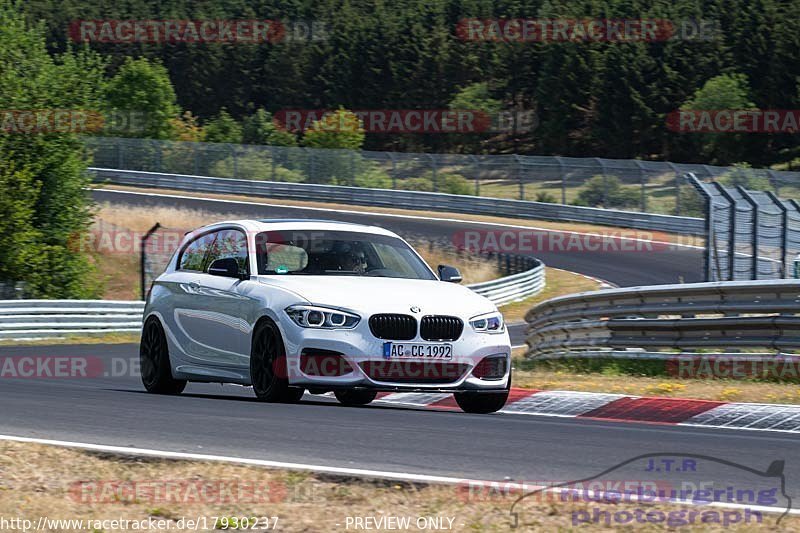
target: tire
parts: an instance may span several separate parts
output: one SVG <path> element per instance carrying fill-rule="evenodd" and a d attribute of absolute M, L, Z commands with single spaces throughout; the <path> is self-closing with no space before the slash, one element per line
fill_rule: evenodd
<path fill-rule="evenodd" d="M 377 397 L 377 391 L 361 390 L 338 390 L 334 392 L 336 398 L 342 405 L 351 406 L 361 406 L 369 404 Z"/>
<path fill-rule="evenodd" d="M 289 385 L 285 349 L 279 329 L 271 320 L 264 320 L 257 325 L 253 337 L 250 361 L 250 371 L 251 381 L 255 395 L 261 401 L 275 403 L 279 402 L 288 403 L 295 403 L 299 401 L 305 392 L 304 388 L 290 387 Z"/>
<path fill-rule="evenodd" d="M 147 391 L 151 393 L 173 395 L 180 394 L 185 388 L 188 381 L 175 379 L 172 375 L 167 342 L 165 333 L 159 319 L 152 315 L 147 320 L 143 328 L 140 344 L 140 371 L 142 383 Z"/>

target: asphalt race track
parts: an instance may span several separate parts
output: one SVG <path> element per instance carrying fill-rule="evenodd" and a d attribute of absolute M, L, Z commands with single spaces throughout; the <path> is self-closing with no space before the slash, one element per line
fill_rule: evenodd
<path fill-rule="evenodd" d="M 250 389 L 229 385 L 190 384 L 183 395 L 172 397 L 145 394 L 132 362 L 139 358 L 135 344 L 7 347 L 0 348 L 1 357 L 34 356 L 91 356 L 102 360 L 105 371 L 91 378 L 3 378 L 0 387 L 0 434 L 310 464 L 475 479 L 533 481 L 566 481 L 589 477 L 635 456 L 648 453 L 704 454 L 764 471 L 773 460 L 786 460 L 785 475 L 789 495 L 800 494 L 800 461 L 792 461 L 797 455 L 799 436 L 785 433 L 700 428 L 511 414 L 473 415 L 453 411 L 378 406 L 348 409 L 325 397 L 308 396 L 298 405 L 256 403 Z M 700 250 L 674 249 L 647 253 L 619 252 L 543 252 L 535 254 L 549 265 L 581 272 L 621 285 L 676 282 L 681 275 L 688 281 L 699 280 Z M 447 237 L 464 227 L 458 223 L 353 214 L 322 213 L 306 210 L 215 203 L 95 192 L 94 200 L 198 208 L 250 217 L 328 218 L 381 225 L 390 229 L 435 237 Z M 740 468 L 706 471 L 706 479 L 722 485 L 757 487 L 766 482 Z M 681 480 L 681 473 L 674 472 L 675 484 Z M 521 332 L 515 331 L 515 344 L 519 343 Z"/>

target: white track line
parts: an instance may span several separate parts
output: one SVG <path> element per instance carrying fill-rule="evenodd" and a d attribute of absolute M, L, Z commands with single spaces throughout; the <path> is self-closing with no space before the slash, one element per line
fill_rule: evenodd
<path fill-rule="evenodd" d="M 479 487 L 489 487 L 497 483 L 502 483 L 504 489 L 522 492 L 541 490 L 558 494 L 562 493 L 575 494 L 572 490 L 562 487 L 543 488 L 542 486 L 502 481 L 481 480 L 373 470 L 293 463 L 194 453 L 166 451 L 142 448 L 117 446 L 5 435 L 0 435 L 0 441 L 6 441 L 39 444 L 118 454 L 142 456 L 178 460 L 210 461 L 244 465 L 307 471 L 358 477 L 388 479 L 402 481 L 454 485 L 463 485 L 474 484 Z M 703 506 L 756 511 L 782 514 L 786 510 L 762 506 L 753 506 L 723 502 L 702 503 Z M 605 493 L 601 491 L 584 491 L 587 498 L 602 498 Z M 693 502 L 677 500 L 671 500 L 660 503 L 689 504 Z M 789 513 L 800 515 L 800 510 L 791 509 Z M 638 501 L 635 495 L 631 495 L 631 501 Z"/>

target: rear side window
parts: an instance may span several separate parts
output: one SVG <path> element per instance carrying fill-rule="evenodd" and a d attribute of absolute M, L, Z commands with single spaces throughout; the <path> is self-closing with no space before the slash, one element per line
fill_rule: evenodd
<path fill-rule="evenodd" d="M 181 254 L 179 262 L 179 270 L 185 270 L 203 272 L 205 265 L 205 259 L 210 247 L 218 233 L 210 233 L 199 237 L 186 246 Z"/>

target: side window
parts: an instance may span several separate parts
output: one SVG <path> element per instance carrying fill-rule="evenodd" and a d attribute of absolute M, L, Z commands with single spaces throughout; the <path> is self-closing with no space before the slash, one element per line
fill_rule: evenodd
<path fill-rule="evenodd" d="M 237 230 L 223 230 L 216 233 L 217 238 L 210 247 L 205 266 L 206 270 L 214 260 L 228 258 L 233 258 L 237 260 L 241 272 L 249 272 L 248 265 L 247 241 L 244 232 Z"/>
<path fill-rule="evenodd" d="M 204 271 L 204 260 L 209 249 L 217 233 L 210 233 L 199 237 L 190 243 L 183 251 L 180 258 L 179 265 L 179 270 L 187 270 L 200 272 Z"/>

